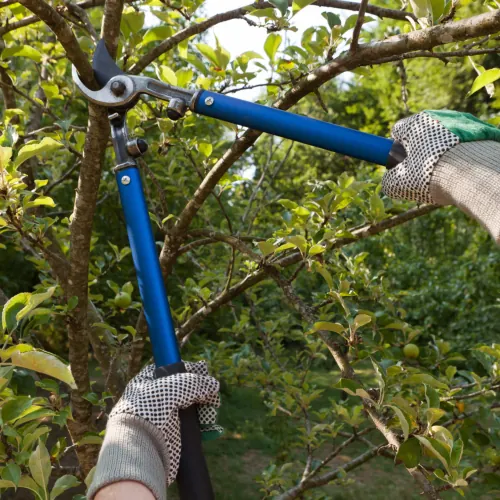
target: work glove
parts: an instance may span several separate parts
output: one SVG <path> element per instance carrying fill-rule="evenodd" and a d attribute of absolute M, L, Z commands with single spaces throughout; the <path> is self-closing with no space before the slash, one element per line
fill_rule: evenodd
<path fill-rule="evenodd" d="M 403 144 L 407 153 L 407 158 L 394 168 L 386 172 L 382 181 L 382 189 L 385 194 L 393 198 L 439 205 L 455 205 L 480 222 L 500 244 L 500 212 L 498 204 L 500 192 L 500 129 L 481 121 L 468 113 L 443 110 L 440 111 L 424 111 L 396 123 L 392 131 L 393 138 Z"/>
<path fill-rule="evenodd" d="M 179 409 L 187 408 L 194 404 L 198 404 L 198 417 L 203 437 L 213 438 L 223 433 L 223 429 L 216 424 L 217 409 L 220 405 L 219 384 L 217 380 L 209 376 L 206 363 L 202 361 L 197 363 L 184 363 L 187 372 L 155 379 L 155 367 L 151 365 L 146 367 L 129 382 L 121 398 L 110 414 L 105 437 L 92 483 L 88 493 L 89 500 L 104 486 L 121 481 L 137 481 L 147 486 L 158 500 L 166 500 L 166 486 L 171 484 L 175 479 L 178 471 L 181 449 Z"/>

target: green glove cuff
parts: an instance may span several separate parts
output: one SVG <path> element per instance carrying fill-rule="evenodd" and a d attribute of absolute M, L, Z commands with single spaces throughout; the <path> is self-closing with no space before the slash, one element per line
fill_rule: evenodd
<path fill-rule="evenodd" d="M 434 119 L 438 121 L 447 129 L 458 137 L 461 143 L 467 142 L 489 140 L 500 142 L 500 130 L 492 125 L 482 121 L 468 113 L 446 110 L 425 110 L 424 112 Z"/>

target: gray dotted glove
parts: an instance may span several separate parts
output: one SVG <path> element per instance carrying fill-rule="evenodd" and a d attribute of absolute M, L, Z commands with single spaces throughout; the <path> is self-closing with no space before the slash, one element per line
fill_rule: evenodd
<path fill-rule="evenodd" d="M 110 414 L 108 428 L 113 425 L 115 419 L 119 420 L 124 414 L 132 415 L 140 418 L 152 424 L 161 431 L 167 451 L 168 464 L 166 464 L 167 484 L 171 484 L 175 480 L 178 470 L 181 451 L 181 444 L 179 410 L 189 407 L 194 404 L 198 404 L 198 415 L 202 436 L 212 438 L 221 434 L 224 430 L 216 424 L 217 416 L 217 409 L 220 405 L 219 390 L 219 381 L 209 376 L 207 366 L 204 360 L 196 363 L 184 362 L 187 372 L 156 379 L 154 374 L 155 370 L 154 365 L 147 366 L 135 377 L 128 384 L 121 398 Z"/>
<path fill-rule="evenodd" d="M 480 141 L 500 141 L 500 130 L 493 126 L 482 121 L 467 113 L 443 110 L 439 111 L 426 110 L 396 123 L 392 131 L 393 138 L 402 143 L 407 152 L 407 158 L 394 168 L 386 172 L 382 181 L 382 190 L 389 197 L 424 203 L 442 204 L 433 195 L 432 185 L 435 168 L 445 154 L 461 143 Z"/>

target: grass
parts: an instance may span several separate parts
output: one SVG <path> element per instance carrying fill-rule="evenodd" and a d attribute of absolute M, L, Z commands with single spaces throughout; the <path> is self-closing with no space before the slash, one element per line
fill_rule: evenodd
<path fill-rule="evenodd" d="M 204 447 L 215 491 L 215 497 L 219 500 L 255 500 L 264 498 L 256 479 L 269 464 L 284 457 L 279 443 L 291 438 L 292 429 L 288 427 L 286 418 L 269 416 L 257 390 L 239 387 L 234 387 L 229 394 L 222 394 L 223 404 L 220 411 L 219 423 L 225 427 L 225 435 L 218 440 L 205 443 Z M 424 498 L 416 492 L 414 481 L 401 465 L 397 466 L 390 459 L 383 457 L 377 457 L 348 474 L 346 484 L 341 485 L 337 484 L 327 486 L 315 491 L 322 494 L 322 499 L 341 500 L 415 500 Z M 466 493 L 466 500 L 492 500 L 499 497 L 487 492 L 488 486 L 473 483 Z M 354 458 L 367 449 L 361 443 L 349 447 L 334 460 L 332 466 L 338 467 Z M 317 384 L 323 388 L 330 389 L 334 374 L 324 372 L 317 375 Z M 443 499 L 448 500 L 461 498 L 456 492 L 444 492 Z M 169 491 L 169 500 L 178 500 L 174 485 Z M 304 495 L 302 499 L 319 498 L 310 492 Z M 338 391 L 329 391 L 328 396 L 338 395 Z M 369 438 L 375 441 L 378 437 L 374 434 Z"/>

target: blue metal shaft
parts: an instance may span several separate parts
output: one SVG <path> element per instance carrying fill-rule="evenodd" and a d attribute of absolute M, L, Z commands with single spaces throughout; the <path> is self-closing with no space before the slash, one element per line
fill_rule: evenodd
<path fill-rule="evenodd" d="M 121 201 L 124 211 L 131 250 L 136 271 L 146 319 L 148 326 L 156 366 L 163 366 L 180 362 L 181 358 L 175 335 L 175 330 L 171 314 L 160 265 L 139 171 L 137 167 L 128 167 L 118 171 L 116 175 Z"/>
<path fill-rule="evenodd" d="M 289 139 L 385 166 L 388 161 L 389 153 L 394 143 L 393 140 L 366 133 L 299 115 L 208 91 L 202 91 L 195 102 L 194 112 Z"/>

